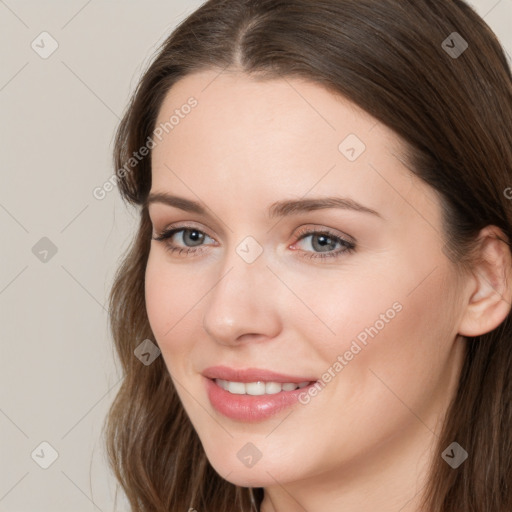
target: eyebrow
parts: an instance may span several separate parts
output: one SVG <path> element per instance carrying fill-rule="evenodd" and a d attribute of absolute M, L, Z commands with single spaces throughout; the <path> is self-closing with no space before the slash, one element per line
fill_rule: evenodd
<path fill-rule="evenodd" d="M 317 210 L 333 208 L 356 211 L 371 214 L 378 217 L 383 218 L 378 212 L 359 203 L 352 199 L 348 198 L 332 196 L 294 200 L 284 200 L 273 203 L 268 210 L 268 214 L 269 218 L 283 217 Z M 182 197 L 161 193 L 150 193 L 144 204 L 146 208 L 151 204 L 155 203 L 159 203 L 174 207 L 185 211 L 200 214 L 205 216 L 209 216 L 206 210 L 200 203 Z"/>

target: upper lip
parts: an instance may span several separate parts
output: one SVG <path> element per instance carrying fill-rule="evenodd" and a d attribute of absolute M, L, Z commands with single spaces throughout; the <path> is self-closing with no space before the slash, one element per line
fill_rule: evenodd
<path fill-rule="evenodd" d="M 316 378 L 309 376 L 286 375 L 265 369 L 252 368 L 244 369 L 237 369 L 224 366 L 213 366 L 205 369 L 202 373 L 203 376 L 212 379 L 219 379 L 234 382 L 248 383 L 260 381 L 286 383 L 292 383 L 313 382 L 317 380 Z"/>

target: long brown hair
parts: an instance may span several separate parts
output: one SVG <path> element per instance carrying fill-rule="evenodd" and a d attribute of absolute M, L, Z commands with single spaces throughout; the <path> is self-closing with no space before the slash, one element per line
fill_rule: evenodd
<path fill-rule="evenodd" d="M 140 81 L 116 134 L 114 160 L 120 192 L 126 202 L 140 207 L 140 225 L 116 275 L 110 297 L 110 328 L 125 378 L 107 416 L 105 438 L 110 463 L 134 512 L 205 511 L 259 511 L 264 490 L 238 487 L 222 479 L 209 464 L 198 437 L 183 408 L 161 357 L 146 367 L 134 354 L 134 350 L 144 339 L 154 339 L 145 310 L 144 280 L 151 239 L 151 224 L 144 204 L 151 186 L 151 154 L 134 162 L 131 158 L 152 136 L 161 103 L 172 85 L 193 71 L 232 68 L 266 79 L 296 77 L 309 79 L 351 100 L 395 132 L 408 144 L 409 170 L 436 190 L 442 203 L 444 248 L 447 256 L 463 270 L 469 267 L 476 237 L 482 228 L 492 224 L 503 230 L 505 243 L 512 239 L 512 205 L 504 192 L 512 183 L 512 77 L 506 57 L 494 33 L 469 5 L 460 0 L 209 0 L 182 22 L 162 45 Z M 425 512 L 510 512 L 512 508 L 512 326 L 510 314 L 494 331 L 467 340 L 467 350 L 457 392 L 449 408 L 436 446 L 424 500 Z M 454 470 L 440 456 L 454 440 L 470 453 L 468 459 Z M 461 46 L 461 36 L 469 46 Z"/>

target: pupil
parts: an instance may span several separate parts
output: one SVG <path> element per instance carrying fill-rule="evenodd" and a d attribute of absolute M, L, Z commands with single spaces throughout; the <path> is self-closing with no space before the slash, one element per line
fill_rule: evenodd
<path fill-rule="evenodd" d="M 334 243 L 328 236 L 324 235 L 319 235 L 317 236 L 318 242 L 318 246 L 321 248 L 332 246 Z M 330 244 L 329 242 L 330 240 Z"/>
<path fill-rule="evenodd" d="M 191 238 L 193 242 L 200 242 L 201 240 L 202 235 L 196 230 L 188 230 L 190 240 Z"/>

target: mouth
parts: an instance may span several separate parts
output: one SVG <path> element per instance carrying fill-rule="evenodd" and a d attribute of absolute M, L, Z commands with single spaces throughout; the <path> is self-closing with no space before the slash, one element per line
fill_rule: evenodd
<path fill-rule="evenodd" d="M 300 383 L 285 383 L 269 381 L 259 381 L 247 383 L 230 381 L 221 379 L 212 379 L 219 387 L 232 394 L 257 396 L 278 394 L 277 393 L 292 391 L 303 388 L 313 383 L 312 381 L 304 381 Z"/>
<path fill-rule="evenodd" d="M 319 381 L 313 377 L 286 375 L 267 370 L 257 369 L 238 370 L 222 366 L 207 368 L 202 374 L 204 378 L 206 392 L 211 405 L 217 412 L 230 419 L 246 423 L 251 422 L 263 421 L 296 404 L 300 401 L 300 394 L 308 393 L 310 388 Z"/>

